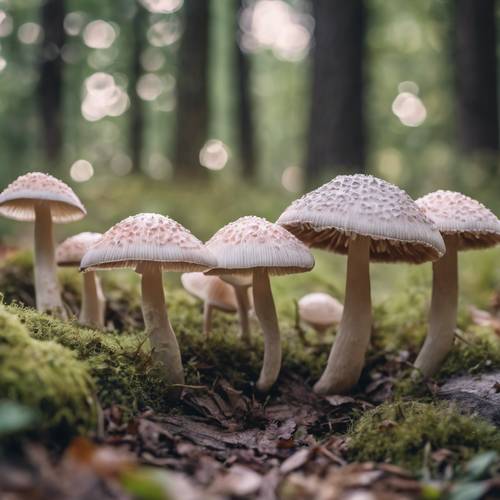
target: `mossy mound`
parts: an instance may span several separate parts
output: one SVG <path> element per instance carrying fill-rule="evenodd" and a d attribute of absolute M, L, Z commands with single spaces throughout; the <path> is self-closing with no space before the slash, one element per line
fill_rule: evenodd
<path fill-rule="evenodd" d="M 500 451 L 500 431 L 488 423 L 478 417 L 462 415 L 452 406 L 448 406 L 443 403 L 398 402 L 382 405 L 365 413 L 356 423 L 350 432 L 349 459 L 361 461 L 371 461 L 396 463 L 417 472 L 421 469 L 426 459 L 426 447 L 433 451 L 443 448 L 451 450 L 457 463 L 465 461 L 480 450 L 493 450 Z"/>
<path fill-rule="evenodd" d="M 95 426 L 96 408 L 93 395 L 94 387 L 93 382 L 85 364 L 78 361 L 73 352 L 54 342 L 41 342 L 30 338 L 27 331 L 15 317 L 7 312 L 2 306 L 0 310 L 0 398 L 15 401 L 41 414 L 38 430 L 44 433 L 55 433 L 61 441 L 70 435 L 87 431 Z"/>

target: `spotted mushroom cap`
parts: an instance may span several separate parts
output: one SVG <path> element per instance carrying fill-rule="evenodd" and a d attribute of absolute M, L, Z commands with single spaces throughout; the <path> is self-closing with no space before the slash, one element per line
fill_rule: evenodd
<path fill-rule="evenodd" d="M 416 203 L 427 217 L 432 220 L 442 234 L 458 234 L 458 249 L 461 250 L 490 247 L 500 243 L 500 220 L 487 208 L 479 202 L 461 193 L 442 190 L 438 190 L 419 198 Z"/>
<path fill-rule="evenodd" d="M 90 247 L 99 241 L 102 236 L 102 233 L 88 232 L 83 232 L 68 238 L 58 245 L 56 252 L 56 261 L 59 266 L 79 267 L 81 260 Z"/>
<path fill-rule="evenodd" d="M 284 228 L 259 217 L 251 216 L 245 216 L 223 227 L 205 244 L 218 261 L 215 268 L 210 270 L 209 274 L 232 274 L 247 273 L 255 269 L 266 268 L 270 274 L 278 275 L 302 272 L 310 270 L 314 265 L 314 259 L 308 248 Z"/>
<path fill-rule="evenodd" d="M 81 270 L 121 268 L 136 268 L 139 264 L 156 266 L 169 271 L 189 271 L 206 269 L 215 265 L 215 260 L 202 242 L 192 235 L 190 231 L 169 217 L 151 213 L 145 213 L 128 217 L 115 225 L 103 234 L 102 238 L 86 252 L 81 262 Z"/>
<path fill-rule="evenodd" d="M 65 223 L 79 220 L 86 216 L 86 211 L 81 201 L 68 185 L 51 175 L 37 172 L 32 172 L 19 177 L 5 188 L 0 195 L 0 214 L 8 218 L 21 221 L 35 221 L 35 206 L 39 204 L 48 203 L 51 209 L 52 219 L 55 223 Z"/>
<path fill-rule="evenodd" d="M 233 287 L 226 283 L 216 276 L 209 276 L 201 272 L 192 272 L 190 273 L 185 273 L 181 275 L 181 281 L 184 288 L 193 296 L 215 307 L 228 312 L 237 312 L 237 303 L 235 293 Z"/>
<path fill-rule="evenodd" d="M 396 186 L 373 176 L 357 174 L 359 175 L 338 176 L 322 186 L 294 201 L 280 216 L 277 223 L 283 226 L 309 246 L 344 254 L 348 252 L 349 241 L 354 234 L 370 237 L 370 259 L 374 261 L 396 262 L 397 261 L 419 263 L 440 258 L 445 253 L 445 245 L 439 232 L 433 224 L 421 211 L 407 193 Z"/>
<path fill-rule="evenodd" d="M 316 293 L 310 293 L 302 297 L 298 302 L 298 309 L 301 320 L 315 327 L 322 328 L 326 328 L 335 324 L 339 324 L 341 320 L 343 312 L 343 305 L 337 299 L 326 293 L 314 292 Z"/>

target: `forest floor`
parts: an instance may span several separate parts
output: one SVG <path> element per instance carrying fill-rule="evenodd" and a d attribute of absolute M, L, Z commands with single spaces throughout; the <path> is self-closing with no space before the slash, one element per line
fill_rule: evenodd
<path fill-rule="evenodd" d="M 187 376 L 187 385 L 173 390 L 163 385 L 152 367 L 144 336 L 137 285 L 132 273 L 115 275 L 103 273 L 104 288 L 109 299 L 106 333 L 81 328 L 74 322 L 64 323 L 34 311 L 32 272 L 29 254 L 4 248 L 0 279 L 6 315 L 21 324 L 33 340 L 60 344 L 75 354 L 92 378 L 92 399 L 80 415 L 58 413 L 60 403 L 52 393 L 38 399 L 17 397 L 18 405 L 0 401 L 0 472 L 0 498 L 19 499 L 225 499 L 229 498 L 290 499 L 407 499 L 416 498 L 465 500 L 500 497 L 500 295 L 482 285 L 478 307 L 463 303 L 454 351 L 436 379 L 425 383 L 412 378 L 412 364 L 425 332 L 425 313 L 429 290 L 426 281 L 415 278 L 396 298 L 376 305 L 372 344 L 359 385 L 350 396 L 317 397 L 311 390 L 324 365 L 334 333 L 321 340 L 295 320 L 294 300 L 302 291 L 325 285 L 317 274 L 273 286 L 280 315 L 284 348 L 283 370 L 276 386 L 267 397 L 257 393 L 254 386 L 260 367 L 262 343 L 255 323 L 250 347 L 239 340 L 236 317 L 217 313 L 211 338 L 201 336 L 201 305 L 169 281 L 166 286 L 169 311 L 179 339 Z M 67 309 L 77 315 L 79 306 L 79 277 L 75 271 L 61 272 Z M 37 371 L 23 359 L 17 359 L 18 370 Z M 481 266 L 491 266 L 495 256 L 484 257 Z M 20 375 L 17 394 L 26 395 Z M 42 392 L 40 387 L 28 386 L 28 393 Z M 0 368 L 0 390 L 6 372 Z M 476 277 L 482 273 L 479 264 L 475 269 Z M 0 332 L 0 367 L 2 357 Z"/>

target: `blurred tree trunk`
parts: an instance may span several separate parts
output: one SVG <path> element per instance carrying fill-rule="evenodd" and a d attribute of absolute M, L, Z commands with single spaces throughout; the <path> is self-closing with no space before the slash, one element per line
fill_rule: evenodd
<path fill-rule="evenodd" d="M 54 161 L 59 159 L 62 151 L 63 139 L 63 64 L 61 52 L 65 39 L 64 29 L 63 25 L 65 14 L 64 0 L 46 0 L 41 4 L 40 20 L 44 36 L 40 51 L 39 74 L 39 81 L 37 90 L 38 102 L 41 118 L 42 136 L 43 146 L 47 160 Z"/>
<path fill-rule="evenodd" d="M 137 9 L 132 22 L 133 40 L 129 90 L 130 100 L 130 127 L 129 131 L 130 135 L 130 150 L 133 172 L 140 172 L 142 165 L 142 158 L 144 139 L 144 109 L 143 102 L 137 92 L 137 84 L 142 74 L 141 57 L 145 43 L 144 36 L 146 16 L 146 11 L 138 1 L 137 3 Z"/>
<path fill-rule="evenodd" d="M 499 145 L 496 51 L 495 0 L 457 0 L 455 5 L 456 25 L 456 72 L 458 99 L 458 122 L 460 144 L 464 151 L 470 152 L 483 150 L 498 151 Z"/>
<path fill-rule="evenodd" d="M 179 48 L 177 80 L 177 125 L 175 141 L 174 162 L 175 175 L 184 177 L 201 176 L 205 170 L 199 167 L 199 153 L 207 139 L 208 117 L 208 73 L 209 41 L 209 18 L 210 2 L 206 0 L 185 0 L 183 8 L 184 14 L 184 31 Z"/>
<path fill-rule="evenodd" d="M 365 22 L 364 0 L 312 0 L 315 20 L 315 46 L 313 50 L 312 100 L 310 118 L 308 151 L 306 161 L 306 179 L 309 185 L 328 175 L 330 177 L 342 172 L 359 172 L 365 169 L 365 137 L 363 107 L 363 70 Z"/>
<path fill-rule="evenodd" d="M 239 15 L 245 4 L 244 0 L 237 0 L 236 48 L 237 96 L 238 124 L 238 129 L 239 145 L 243 176 L 247 179 L 254 179 L 256 175 L 256 161 L 255 146 L 250 85 L 250 62 L 248 57 L 243 51 L 240 46 Z"/>

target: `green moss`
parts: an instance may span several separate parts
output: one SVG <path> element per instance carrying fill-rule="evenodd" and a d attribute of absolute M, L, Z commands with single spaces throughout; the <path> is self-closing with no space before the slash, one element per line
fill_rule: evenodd
<path fill-rule="evenodd" d="M 94 388 L 93 382 L 85 364 L 78 361 L 73 352 L 54 342 L 41 342 L 30 338 L 26 330 L 17 319 L 1 306 L 0 313 L 0 398 L 15 401 L 41 414 L 39 430 L 43 432 L 54 433 L 62 440 L 75 433 L 87 431 L 95 425 L 96 410 L 93 395 Z"/>
<path fill-rule="evenodd" d="M 357 422 L 349 433 L 349 456 L 350 460 L 369 461 L 390 461 L 417 471 L 424 465 L 426 446 L 432 451 L 442 448 L 446 448 L 452 451 L 457 462 L 466 460 L 479 451 L 486 449 L 500 451 L 500 432 L 494 427 L 478 417 L 462 415 L 455 408 L 443 404 L 415 402 L 397 402 L 382 405 L 365 413 Z"/>

